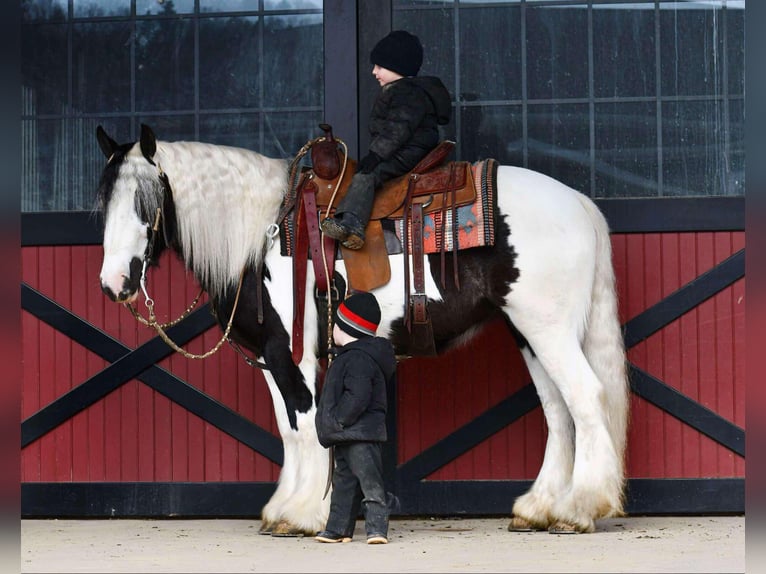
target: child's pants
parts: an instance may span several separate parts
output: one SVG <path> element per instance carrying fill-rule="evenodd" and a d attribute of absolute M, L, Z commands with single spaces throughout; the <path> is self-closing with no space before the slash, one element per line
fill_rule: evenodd
<path fill-rule="evenodd" d="M 383 161 L 372 172 L 365 174 L 359 172 L 354 175 L 345 196 L 336 207 L 336 216 L 340 216 L 344 213 L 350 212 L 356 216 L 365 227 L 368 222 L 371 214 L 375 193 L 385 182 L 405 174 L 409 170 L 402 168 L 396 161 Z"/>
<path fill-rule="evenodd" d="M 330 532 L 352 537 L 356 520 L 361 506 L 364 511 L 366 532 L 367 536 L 380 535 L 388 537 L 389 510 L 387 506 L 383 478 L 382 451 L 382 442 L 355 442 L 334 445 L 335 466 L 333 474 L 330 512 L 326 528 Z"/>

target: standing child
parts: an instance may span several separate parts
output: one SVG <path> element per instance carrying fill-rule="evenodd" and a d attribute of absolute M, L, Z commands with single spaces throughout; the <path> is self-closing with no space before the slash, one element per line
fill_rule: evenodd
<path fill-rule="evenodd" d="M 449 92 L 439 78 L 431 76 L 417 77 L 423 58 L 423 48 L 418 37 L 402 30 L 392 32 L 378 42 L 371 52 L 372 73 L 381 85 L 381 90 L 372 108 L 369 129 L 372 137 L 368 152 L 358 163 L 356 173 L 345 196 L 338 205 L 334 216 L 322 220 L 321 228 L 326 235 L 340 241 L 348 249 L 361 249 L 365 239 L 364 230 L 370 218 L 375 191 L 385 182 L 408 172 L 439 143 L 438 125 L 448 124 L 451 114 L 451 100 Z"/>
<path fill-rule="evenodd" d="M 325 530 L 317 534 L 316 540 L 320 542 L 351 542 L 359 509 L 363 507 L 368 544 L 387 544 L 389 513 L 383 479 L 382 446 L 387 439 L 386 424 L 387 399 L 385 386 L 396 375 L 396 359 L 393 347 L 387 339 L 375 336 L 381 316 L 380 308 L 374 294 L 361 291 L 343 300 L 336 311 L 333 335 L 336 346 L 335 357 L 327 371 L 316 414 L 316 425 L 319 442 L 325 447 L 333 447 L 335 463 L 332 479 L 333 488 L 329 516 Z"/>

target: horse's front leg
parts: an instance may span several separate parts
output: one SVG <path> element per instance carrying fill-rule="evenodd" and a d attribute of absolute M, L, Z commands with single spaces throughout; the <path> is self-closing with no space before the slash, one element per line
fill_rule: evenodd
<path fill-rule="evenodd" d="M 270 369 L 264 373 L 272 398 L 277 422 L 284 449 L 284 459 L 276 490 L 262 511 L 261 533 L 282 536 L 313 535 L 324 527 L 329 511 L 329 495 L 324 498 L 329 466 L 329 452 L 319 444 L 315 428 L 316 358 L 305 358 L 298 368 L 293 365 L 289 352 L 280 354 L 280 359 L 267 359 Z"/>

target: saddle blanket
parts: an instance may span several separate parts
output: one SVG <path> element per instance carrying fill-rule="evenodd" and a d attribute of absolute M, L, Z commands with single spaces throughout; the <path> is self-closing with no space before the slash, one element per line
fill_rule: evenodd
<path fill-rule="evenodd" d="M 476 202 L 454 209 L 457 221 L 453 221 L 453 211 L 450 207 L 443 211 L 437 210 L 424 215 L 423 243 L 424 253 L 440 253 L 442 240 L 446 241 L 444 251 L 453 251 L 453 226 L 457 225 L 457 250 L 494 245 L 494 215 L 496 204 L 496 179 L 497 163 L 493 158 L 474 163 L 471 167 L 476 190 Z M 400 242 L 403 242 L 404 219 L 398 219 L 394 221 L 396 235 Z M 408 237 L 411 252 L 411 237 Z"/>
<path fill-rule="evenodd" d="M 485 159 L 472 164 L 471 168 L 477 193 L 475 202 L 455 209 L 456 223 L 453 219 L 453 210 L 448 208 L 443 212 L 439 210 L 424 215 L 423 243 L 425 253 L 441 253 L 442 237 L 445 242 L 445 251 L 452 251 L 455 247 L 453 240 L 453 225 L 457 225 L 457 250 L 494 245 L 494 216 L 496 205 L 496 182 L 497 162 L 493 159 Z M 293 256 L 294 212 L 280 228 L 281 252 L 282 256 Z M 393 220 L 383 220 L 384 229 L 393 227 L 399 242 L 403 241 L 404 222 L 402 218 Z"/>

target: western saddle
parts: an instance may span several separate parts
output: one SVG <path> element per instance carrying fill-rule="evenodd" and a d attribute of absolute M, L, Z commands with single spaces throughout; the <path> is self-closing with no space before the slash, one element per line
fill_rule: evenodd
<path fill-rule="evenodd" d="M 404 267 L 404 322 L 410 334 L 410 344 L 407 354 L 411 356 L 435 355 L 436 351 L 425 291 L 423 228 L 425 214 L 441 211 L 444 223 L 449 209 L 452 217 L 452 236 L 453 281 L 459 289 L 457 258 L 457 207 L 473 203 L 477 197 L 470 162 L 446 161 L 456 142 L 444 140 L 420 161 L 412 171 L 387 183 L 376 192 L 371 217 L 366 229 L 364 246 L 358 250 L 351 250 L 337 244 L 347 271 L 349 291 L 368 291 L 385 284 L 390 280 L 391 273 L 383 226 L 383 219 L 401 220 Z M 297 364 L 302 356 L 302 335 L 306 270 L 309 253 L 315 273 L 317 294 L 339 297 L 331 286 L 336 252 L 336 241 L 322 236 L 319 224 L 322 219 L 334 213 L 335 208 L 347 191 L 356 168 L 356 161 L 346 158 L 328 124 L 319 124 L 326 136 L 313 141 L 310 150 L 312 167 L 303 171 L 296 187 L 295 203 L 294 286 L 293 358 Z M 445 233 L 444 228 L 435 230 L 441 239 L 441 282 L 445 287 Z M 413 291 L 410 288 L 410 252 L 412 256 Z"/>

